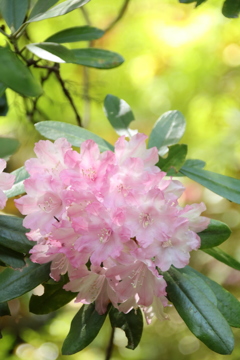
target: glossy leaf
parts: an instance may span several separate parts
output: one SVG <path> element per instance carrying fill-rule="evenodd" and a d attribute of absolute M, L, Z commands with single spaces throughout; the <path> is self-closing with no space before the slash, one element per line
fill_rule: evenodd
<path fill-rule="evenodd" d="M 0 245 L 4 246 L 15 251 L 22 253 L 28 253 L 28 252 L 32 247 L 35 243 L 36 242 L 30 241 L 28 240 L 25 234 L 28 230 L 22 226 L 22 219 L 19 218 L 14 216 L 0 215 Z"/>
<path fill-rule="evenodd" d="M 217 220 L 215 220 L 211 219 L 208 228 L 197 234 L 200 236 L 201 240 L 201 244 L 200 249 L 206 249 L 214 247 L 219 245 L 228 239 L 231 234 L 231 231 L 228 226 L 224 223 Z"/>
<path fill-rule="evenodd" d="M 10 138 L 6 138 L 0 137 L 0 158 L 4 158 L 8 159 L 10 155 L 14 154 L 18 149 L 20 145 L 18 140 L 16 139 Z"/>
<path fill-rule="evenodd" d="M 91 0 L 66 0 L 61 3 L 53 7 L 46 11 L 46 10 L 42 10 L 42 12 L 35 15 L 36 11 L 32 12 L 28 21 L 27 20 L 28 23 L 47 19 L 64 15 L 84 5 L 90 1 Z M 46 8 L 46 1 L 44 1 L 44 5 L 42 5 Z M 51 7 L 52 5 L 52 0 L 51 2 Z M 38 0 L 41 1 L 43 0 Z M 40 8 L 40 3 L 39 6 Z"/>
<path fill-rule="evenodd" d="M 185 267 L 185 271 L 189 271 L 193 272 L 203 280 L 205 281 L 207 285 L 211 288 L 215 295 L 217 300 L 217 306 L 219 310 L 223 315 L 229 324 L 230 326 L 239 328 L 240 326 L 240 302 L 229 292 L 217 283 L 206 276 L 189 267 Z"/>
<path fill-rule="evenodd" d="M 4 85 L 21 94 L 28 97 L 34 97 L 38 96 L 42 94 L 42 89 L 40 84 L 32 75 L 30 71 L 19 59 L 12 51 L 7 48 L 0 47 L 0 80 Z"/>
<path fill-rule="evenodd" d="M 11 31 L 14 32 L 21 26 L 25 18 L 28 8 L 28 0 L 20 0 L 22 1 L 16 0 L 1 0 L 0 3 L 0 12 L 5 20 Z"/>
<path fill-rule="evenodd" d="M 239 16 L 240 8 L 240 0 L 225 0 L 224 4 L 223 5 L 222 11 L 223 15 L 229 18 L 237 18 Z"/>
<path fill-rule="evenodd" d="M 46 42 L 63 43 L 68 43 L 82 41 L 89 41 L 101 38 L 104 34 L 104 31 L 95 27 L 87 26 L 77 26 L 79 27 L 74 27 L 70 28 L 60 31 L 49 37 L 44 41 Z"/>
<path fill-rule="evenodd" d="M 29 176 L 28 172 L 26 171 L 24 167 L 22 167 L 12 172 L 13 175 L 15 175 L 15 181 L 13 187 L 9 190 L 5 191 L 6 196 L 9 198 L 25 193 L 24 183 L 23 185 L 24 180 L 28 178 Z"/>
<path fill-rule="evenodd" d="M 178 173 L 179 170 L 183 165 L 185 161 L 187 153 L 188 148 L 187 145 L 183 144 L 175 144 L 177 145 L 170 146 L 167 158 L 162 158 L 160 157 L 159 161 L 156 166 L 159 166 L 161 170 L 167 172 L 167 175 L 169 175 L 173 176 Z"/>
<path fill-rule="evenodd" d="M 152 131 L 149 138 L 148 147 L 150 148 L 156 146 L 159 151 L 159 155 L 162 156 L 168 152 L 168 146 L 176 144 L 180 140 L 184 133 L 186 125 L 184 117 L 179 111 L 168 111 L 161 116 L 156 122 Z"/>
<path fill-rule="evenodd" d="M 230 354 L 234 347 L 234 338 L 230 327 L 226 320 L 216 306 L 213 300 L 214 293 L 211 291 L 206 294 L 206 284 L 194 275 L 188 274 L 184 272 L 184 269 L 176 269 L 172 267 L 168 272 L 164 273 L 164 277 L 167 282 L 167 293 L 170 300 L 174 305 L 176 309 L 189 328 L 193 333 L 199 339 L 212 350 L 221 354 Z"/>
<path fill-rule="evenodd" d="M 61 122 L 53 121 L 44 121 L 36 124 L 35 126 L 38 132 L 45 137 L 50 139 L 55 140 L 61 137 L 65 137 L 73 146 L 80 146 L 82 142 L 88 139 L 94 140 L 99 146 L 100 151 L 112 150 L 114 149 L 112 145 L 100 137 L 94 134 L 87 130 L 74 125 L 69 124 Z"/>
<path fill-rule="evenodd" d="M 7 100 L 6 93 L 4 93 L 4 94 L 0 96 L 0 116 L 6 116 L 6 113 L 7 115 L 9 109 Z"/>
<path fill-rule="evenodd" d="M 33 17 L 42 15 L 50 8 L 58 2 L 58 0 L 38 0 L 34 7 L 33 8 L 30 14 L 30 18 L 34 18 Z"/>
<path fill-rule="evenodd" d="M 0 303 L 0 317 L 8 315 L 11 315 L 7 302 L 3 302 L 5 303 Z"/>
<path fill-rule="evenodd" d="M 219 261 L 235 269 L 240 271 L 240 262 L 235 259 L 229 255 L 219 248 L 215 247 L 216 248 L 206 249 L 202 250 Z"/>
<path fill-rule="evenodd" d="M 20 296 L 33 289 L 40 284 L 48 280 L 50 271 L 50 263 L 39 265 L 28 261 L 27 265 L 21 271 L 15 270 L 8 268 L 4 270 L 4 271 L 0 273 L 0 303 L 13 299 Z"/>
<path fill-rule="evenodd" d="M 109 313 L 109 316 L 112 327 L 117 327 L 123 330 L 128 340 L 128 344 L 126 348 L 134 350 L 138 345 L 141 339 L 143 328 L 143 319 L 141 310 L 139 308 L 136 310 L 132 310 L 128 313 L 127 314 L 123 313 L 116 309 L 117 308 L 112 307 Z"/>
<path fill-rule="evenodd" d="M 71 323 L 71 327 L 68 335 L 63 344 L 62 351 L 62 355 L 70 355 L 78 352 L 82 350 L 92 342 L 95 338 L 99 332 L 102 327 L 108 312 L 100 316 L 95 309 L 95 304 L 93 303 L 89 305 L 83 305 L 73 319 Z"/>
<path fill-rule="evenodd" d="M 199 183 L 212 191 L 217 194 L 227 199 L 236 203 L 240 204 L 240 180 L 212 172 L 197 168 L 191 168 L 184 166 L 179 170 L 182 174 Z"/>
<path fill-rule="evenodd" d="M 111 51 L 93 48 L 88 48 L 84 49 L 73 49 L 72 51 L 75 57 L 75 63 L 77 64 L 100 69 L 109 69 L 117 67 L 121 65 L 124 61 L 123 57 L 120 55 L 116 53 Z"/>
<path fill-rule="evenodd" d="M 134 116 L 132 111 L 129 105 L 123 100 L 115 96 L 111 95 L 107 95 L 104 101 L 104 108 L 105 114 L 111 124 L 119 136 L 125 135 L 126 136 L 131 137 L 134 132 L 128 127 L 130 123 L 134 120 Z"/>
<path fill-rule="evenodd" d="M 0 261 L 4 263 L 6 265 L 11 267 L 15 269 L 20 269 L 25 266 L 24 255 L 12 250 L 7 248 L 7 247 L 0 245 Z"/>
<path fill-rule="evenodd" d="M 65 47 L 56 43 L 33 43 L 26 46 L 27 49 L 40 58 L 43 59 L 54 62 L 61 63 L 75 63 L 76 61 L 75 57 L 73 52 Z"/>

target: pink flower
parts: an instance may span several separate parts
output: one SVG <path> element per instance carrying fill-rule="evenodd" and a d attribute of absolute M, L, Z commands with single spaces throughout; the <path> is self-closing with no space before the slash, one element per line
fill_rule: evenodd
<path fill-rule="evenodd" d="M 14 175 L 3 172 L 3 171 L 6 167 L 6 162 L 4 159 L 0 159 L 0 209 L 2 209 L 5 207 L 7 199 L 7 197 L 4 193 L 3 191 L 6 190 L 10 190 L 13 185 L 15 180 L 15 176 Z"/>

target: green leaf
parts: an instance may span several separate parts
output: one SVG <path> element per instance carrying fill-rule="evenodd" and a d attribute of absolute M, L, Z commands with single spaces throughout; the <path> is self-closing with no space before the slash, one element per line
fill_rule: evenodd
<path fill-rule="evenodd" d="M 7 115 L 9 109 L 7 100 L 6 93 L 4 93 L 4 94 L 0 96 L 0 116 L 6 116 L 6 113 Z"/>
<path fill-rule="evenodd" d="M 16 0 L 0 0 L 0 12 L 5 20 L 11 31 L 14 32 L 21 26 L 25 18 L 28 8 L 28 0 L 20 0 L 22 1 Z"/>
<path fill-rule="evenodd" d="M 50 263 L 39 265 L 28 261 L 26 266 L 21 271 L 15 270 L 8 268 L 4 270 L 4 271 L 0 273 L 0 303 L 16 298 L 35 288 L 35 287 L 49 279 L 50 267 Z"/>
<path fill-rule="evenodd" d="M 189 167 L 205 168 L 203 167 L 207 164 L 204 161 L 196 159 L 187 159 L 185 162 L 184 166 Z"/>
<path fill-rule="evenodd" d="M 73 49 L 72 51 L 76 59 L 75 63 L 81 65 L 102 69 L 109 69 L 117 67 L 121 65 L 124 61 L 123 57 L 116 53 L 111 51 L 93 48 L 87 48 L 85 49 Z"/>
<path fill-rule="evenodd" d="M 179 170 L 182 174 L 199 183 L 212 191 L 217 194 L 227 199 L 236 203 L 240 204 L 240 180 L 212 172 L 197 168 L 191 168 L 184 166 Z"/>
<path fill-rule="evenodd" d="M 24 180 L 28 178 L 29 176 L 28 172 L 26 171 L 24 167 L 22 167 L 16 170 L 11 173 L 12 174 L 15 176 L 15 181 L 13 187 L 9 190 L 5 191 L 6 196 L 9 198 L 25 193 L 24 183 L 23 185 Z"/>
<path fill-rule="evenodd" d="M 6 138 L 0 137 L 0 158 L 3 158 L 8 159 L 10 155 L 11 155 L 17 151 L 20 145 L 18 140 L 16 139 L 10 138 Z"/>
<path fill-rule="evenodd" d="M 214 247 L 219 245 L 228 239 L 231 234 L 231 231 L 228 226 L 224 223 L 217 220 L 215 220 L 211 219 L 209 225 L 206 229 L 199 233 L 197 234 L 200 236 L 201 240 L 201 244 L 200 249 L 206 249 Z"/>
<path fill-rule="evenodd" d="M 61 137 L 65 137 L 73 146 L 80 146 L 82 142 L 88 139 L 94 140 L 99 146 L 100 151 L 113 150 L 114 149 L 112 145 L 100 137 L 94 134 L 87 130 L 74 125 L 56 121 L 43 121 L 36 124 L 35 126 L 38 132 L 45 137 L 50 139 L 55 140 Z"/>
<path fill-rule="evenodd" d="M 7 248 L 7 247 L 0 245 L 0 261 L 4 263 L 6 265 L 11 267 L 15 269 L 20 269 L 26 265 L 25 261 L 24 260 L 24 255 L 12 250 Z"/>
<path fill-rule="evenodd" d="M 223 3 L 222 11 L 223 15 L 229 18 L 237 18 L 239 16 L 240 8 L 240 0 L 225 0 L 224 5 Z"/>
<path fill-rule="evenodd" d="M 149 148 L 156 146 L 159 151 L 159 155 L 162 156 L 168 152 L 168 146 L 176 144 L 180 140 L 184 133 L 186 125 L 184 117 L 180 112 L 175 110 L 176 111 L 169 111 L 165 113 L 159 118 L 155 124 L 153 129 L 150 135 L 148 145 Z"/>
<path fill-rule="evenodd" d="M 203 250 L 203 251 L 221 262 L 237 270 L 240 270 L 240 262 L 235 259 L 229 255 L 219 248 L 215 247 L 216 248 L 204 249 Z"/>
<path fill-rule="evenodd" d="M 8 315 L 11 315 L 7 302 L 3 303 L 1 303 L 0 306 L 0 317 Z"/>
<path fill-rule="evenodd" d="M 56 3 L 59 1 L 57 0 L 38 0 L 34 7 L 33 8 L 30 14 L 30 18 L 32 18 L 36 16 L 42 15 L 51 7 Z"/>
<path fill-rule="evenodd" d="M 196 2 L 196 7 L 200 5 L 201 4 L 207 0 L 179 0 L 180 3 L 184 3 L 188 4 L 189 3 Z"/>
<path fill-rule="evenodd" d="M 128 128 L 129 124 L 134 120 L 134 116 L 132 111 L 129 105 L 123 100 L 118 98 L 118 97 L 112 95 L 108 95 L 105 97 L 104 104 L 104 108 L 105 114 L 111 124 L 119 136 L 125 135 L 131 138 L 133 131 Z"/>
<path fill-rule="evenodd" d="M 38 96 L 42 94 L 42 89 L 40 84 L 32 75 L 30 71 L 19 59 L 12 51 L 7 48 L 0 47 L 0 80 L 4 85 L 21 94 L 28 97 L 34 97 Z"/>
<path fill-rule="evenodd" d="M 68 303 L 75 298 L 77 294 L 70 291 L 66 291 L 62 288 L 66 281 L 60 281 L 49 284 L 48 283 L 44 284 L 44 294 L 41 296 L 32 295 L 30 300 L 29 307 L 30 312 L 37 314 L 47 314 L 57 310 Z"/>
<path fill-rule="evenodd" d="M 189 328 L 193 333 L 199 339 L 212 350 L 221 354 L 230 354 L 234 347 L 234 338 L 231 329 L 226 320 L 218 309 L 213 301 L 214 297 L 212 296 L 213 292 L 206 292 L 207 286 L 204 282 L 199 281 L 199 278 L 194 275 L 186 273 L 183 269 L 176 269 L 172 267 L 168 272 L 164 273 L 164 277 L 167 282 L 167 293 L 170 300 L 174 305 L 176 309 Z"/>
<path fill-rule="evenodd" d="M 19 218 L 14 216 L 0 215 L 0 245 L 4 246 L 15 251 L 22 253 L 28 253 L 28 252 L 32 247 L 35 243 L 36 242 L 29 241 L 25 235 L 28 230 L 22 226 L 22 219 Z"/>
<path fill-rule="evenodd" d="M 68 49 L 65 47 L 56 43 L 34 43 L 26 45 L 28 46 L 25 47 L 34 54 L 40 58 L 50 61 L 60 63 L 75 63 L 76 61 L 73 51 Z"/>
<path fill-rule="evenodd" d="M 183 165 L 185 161 L 187 153 L 188 148 L 187 145 L 183 144 L 175 144 L 177 145 L 170 146 L 167 158 L 161 158 L 161 156 L 157 165 L 163 171 L 167 172 L 168 177 L 169 176 L 175 176 Z"/>
<path fill-rule="evenodd" d="M 0 96 L 2 96 L 4 94 L 7 87 L 2 83 L 0 81 Z"/>
<path fill-rule="evenodd" d="M 104 322 L 107 315 L 107 311 L 104 315 L 99 315 L 95 308 L 95 304 L 93 303 L 89 305 L 83 305 L 71 322 L 71 326 L 70 331 L 68 335 L 63 344 L 62 351 L 62 355 L 69 355 L 73 354 L 82 350 L 92 342 L 95 338 L 99 332 Z"/>
<path fill-rule="evenodd" d="M 229 292 L 221 286 L 214 281 L 210 279 L 206 276 L 189 267 L 186 267 L 185 270 L 188 268 L 203 280 L 205 281 L 207 285 L 211 288 L 215 295 L 217 299 L 217 306 L 219 310 L 225 318 L 229 324 L 230 326 L 239 328 L 240 326 L 240 302 Z"/>
<path fill-rule="evenodd" d="M 89 41 L 101 38 L 104 34 L 104 31 L 95 27 L 87 26 L 77 26 L 79 27 L 74 27 L 66 29 L 56 33 L 45 40 L 45 42 L 64 43 L 68 43 L 82 41 Z"/>
<path fill-rule="evenodd" d="M 138 345 L 141 339 L 143 328 L 143 319 L 141 311 L 139 307 L 137 310 L 132 310 L 128 313 L 127 314 L 123 313 L 116 309 L 117 308 L 112 307 L 109 313 L 109 316 L 112 327 L 117 327 L 123 330 L 128 340 L 128 344 L 126 348 L 134 350 Z"/>
<path fill-rule="evenodd" d="M 64 15 L 78 8 L 79 8 L 89 2 L 91 0 L 66 0 L 59 4 L 46 11 L 47 10 L 42 10 L 42 12 L 35 15 L 36 11 L 32 12 L 28 21 L 27 20 L 28 23 L 33 22 L 39 21 L 59 16 Z M 46 9 L 46 1 L 44 1 L 44 5 L 45 9 Z M 52 3 L 51 1 L 51 5 L 52 7 Z M 41 1 L 43 0 L 38 0 Z M 39 7 L 40 9 L 40 4 Z"/>

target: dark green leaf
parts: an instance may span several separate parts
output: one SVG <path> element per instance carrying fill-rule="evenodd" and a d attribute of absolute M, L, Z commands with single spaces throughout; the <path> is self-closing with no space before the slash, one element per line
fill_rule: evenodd
<path fill-rule="evenodd" d="M 47 138 L 54 140 L 58 139 L 60 137 L 64 137 L 74 146 L 80 146 L 82 142 L 88 139 L 94 140 L 99 146 L 100 151 L 112 150 L 114 149 L 112 145 L 100 137 L 94 134 L 89 131 L 74 125 L 69 124 L 61 122 L 53 121 L 44 121 L 36 124 L 35 127 L 39 133 Z"/>
<path fill-rule="evenodd" d="M 207 0 L 179 0 L 180 3 L 184 3 L 188 4 L 189 3 L 196 2 L 196 6 L 198 6 Z"/>
<path fill-rule="evenodd" d="M 6 113 L 7 115 L 9 109 L 7 100 L 6 93 L 4 93 L 4 94 L 0 96 L 0 116 L 6 116 Z"/>
<path fill-rule="evenodd" d="M 214 247 L 219 245 L 229 238 L 230 234 L 231 236 L 231 231 L 228 226 L 224 223 L 220 222 L 221 221 L 211 219 L 210 223 L 207 229 L 197 234 L 200 236 L 201 240 L 201 245 L 200 249 L 206 249 Z"/>
<path fill-rule="evenodd" d="M 23 181 L 29 177 L 29 175 L 27 171 L 26 171 L 24 167 L 22 167 L 12 172 L 13 175 L 15 175 L 15 181 L 13 187 L 9 190 L 5 191 L 6 196 L 9 198 L 25 193 L 25 189 L 24 186 Z"/>
<path fill-rule="evenodd" d="M 6 265 L 11 267 L 15 269 L 20 269 L 25 266 L 24 255 L 18 252 L 12 250 L 4 246 L 0 245 L 0 261 L 4 263 Z"/>
<path fill-rule="evenodd" d="M 4 94 L 7 87 L 2 83 L 0 81 L 0 96 L 2 96 Z"/>
<path fill-rule="evenodd" d="M 226 320 L 216 306 L 214 302 L 211 289 L 206 292 L 207 286 L 204 281 L 200 282 L 198 276 L 186 273 L 184 269 L 176 269 L 172 267 L 168 272 L 164 273 L 164 277 L 167 282 L 167 293 L 170 300 L 174 305 L 176 309 L 189 328 L 193 333 L 199 339 L 212 350 L 221 354 L 230 354 L 234 347 L 234 338 L 231 329 Z"/>
<path fill-rule="evenodd" d="M 42 94 L 42 89 L 40 84 L 32 75 L 30 71 L 19 59 L 12 51 L 7 48 L 0 47 L 0 80 L 4 85 L 21 94 L 22 95 L 30 97 L 34 97 L 38 96 Z"/>
<path fill-rule="evenodd" d="M 123 100 L 118 98 L 118 97 L 111 95 L 107 95 L 104 101 L 104 110 L 107 117 L 109 121 L 117 133 L 117 134 L 121 136 L 124 135 L 130 137 L 131 137 L 132 133 L 128 126 L 134 120 L 134 116 L 132 111 L 129 105 Z"/>
<path fill-rule="evenodd" d="M 240 8 L 240 0 L 225 0 L 224 4 L 223 5 L 222 11 L 223 15 L 229 18 L 237 18 L 239 16 Z"/>
<path fill-rule="evenodd" d="M 181 173 L 193 180 L 199 183 L 212 191 L 217 194 L 227 199 L 236 203 L 240 204 L 240 180 L 212 172 L 197 168 L 191 168 L 184 166 L 180 170 Z"/>
<path fill-rule="evenodd" d="M 34 43 L 26 46 L 28 50 L 40 58 L 50 61 L 60 63 L 75 63 L 76 61 L 73 51 L 68 49 L 65 47 L 56 43 Z"/>
<path fill-rule="evenodd" d="M 72 51 L 75 56 L 76 60 L 75 63 L 81 65 L 102 69 L 108 69 L 117 67 L 121 65 L 124 61 L 123 57 L 120 55 L 116 53 L 111 51 L 93 48 L 87 48 L 85 49 L 73 49 Z"/>
<path fill-rule="evenodd" d="M 204 161 L 196 159 L 187 159 L 185 162 L 184 166 L 189 167 L 205 168 L 203 167 L 207 164 Z"/>
<path fill-rule="evenodd" d="M 240 262 L 235 259 L 226 253 L 222 250 L 216 247 L 214 248 L 208 249 L 204 249 L 203 251 L 221 262 L 237 270 L 240 270 Z"/>
<path fill-rule="evenodd" d="M 68 303 L 75 298 L 77 294 L 70 291 L 66 291 L 62 288 L 65 282 L 60 280 L 59 282 L 51 284 L 44 284 L 44 294 L 41 296 L 32 295 L 30 300 L 29 307 L 30 312 L 37 314 L 47 314 L 53 311 L 57 310 Z"/>
<path fill-rule="evenodd" d="M 47 19 L 59 16 L 66 14 L 82 6 L 89 2 L 91 0 L 66 0 L 59 4 L 46 11 L 47 10 L 42 10 L 42 12 L 35 15 L 36 11 L 32 12 L 30 16 L 29 20 L 27 21 L 28 23 Z M 44 1 L 44 8 L 46 9 L 46 1 Z M 51 0 L 51 7 L 53 2 Z M 41 1 L 43 0 L 38 0 Z"/>
<path fill-rule="evenodd" d="M 28 0 L 20 0 L 22 1 L 16 0 L 1 0 L 0 3 L 0 12 L 8 25 L 12 32 L 14 32 L 21 26 L 23 22 L 28 9 Z"/>
<path fill-rule="evenodd" d="M 18 149 L 20 145 L 18 140 L 16 139 L 10 138 L 6 138 L 0 137 L 0 158 L 9 158 L 9 156 L 16 152 Z"/>
<path fill-rule="evenodd" d="M 148 147 L 150 148 L 156 146 L 159 151 L 159 155 L 162 156 L 168 152 L 168 146 L 176 144 L 180 140 L 184 133 L 186 125 L 184 117 L 180 112 L 175 110 L 176 111 L 169 111 L 165 113 L 157 120 L 151 133 L 149 139 Z"/>
<path fill-rule="evenodd" d="M 15 270 L 8 268 L 3 271 L 0 275 L 0 303 L 13 299 L 20 296 L 33 289 L 40 284 L 48 280 L 49 279 L 50 267 L 50 263 L 39 265 L 28 261 L 27 266 L 22 269 L 21 271 Z"/>
<path fill-rule="evenodd" d="M 18 218 L 14 216 L 0 215 L 0 245 L 4 246 L 15 251 L 22 253 L 27 253 L 32 247 L 35 243 L 36 242 L 29 241 L 26 236 L 25 234 L 28 230 L 22 226 L 22 219 Z"/>
<path fill-rule="evenodd" d="M 211 288 L 215 295 L 217 299 L 217 306 L 219 310 L 223 315 L 226 319 L 230 326 L 235 327 L 240 327 L 240 302 L 230 293 L 221 286 L 214 281 L 210 279 L 204 275 L 189 267 L 186 267 L 185 270 L 191 269 L 192 273 L 193 272 L 203 280 L 205 281 L 207 285 Z"/>
<path fill-rule="evenodd" d="M 51 7 L 56 3 L 59 1 L 57 0 L 38 0 L 34 7 L 33 8 L 30 15 L 30 18 L 32 18 L 36 16 L 41 16 Z"/>
<path fill-rule="evenodd" d="M 0 317 L 8 315 L 11 315 L 7 302 L 3 303 L 1 303 L 0 306 Z"/>
<path fill-rule="evenodd" d="M 134 309 L 132 310 L 128 313 L 127 314 L 123 313 L 116 309 L 117 308 L 112 307 L 109 313 L 109 316 L 112 327 L 116 327 L 120 328 L 124 331 L 126 336 L 128 340 L 128 344 L 126 348 L 134 350 L 138 345 L 141 339 L 143 328 L 143 319 L 141 310 L 139 308 L 135 311 Z"/>
<path fill-rule="evenodd" d="M 87 26 L 80 26 L 78 27 L 74 27 L 63 30 L 49 37 L 44 41 L 46 42 L 63 43 L 68 43 L 82 41 L 89 41 L 101 38 L 104 34 L 104 31 L 95 27 Z"/>
<path fill-rule="evenodd" d="M 156 166 L 159 166 L 161 170 L 167 172 L 168 177 L 169 175 L 173 176 L 178 173 L 179 170 L 182 166 L 184 164 L 187 153 L 188 147 L 187 149 L 187 145 L 183 144 L 175 144 L 177 145 L 170 146 L 167 158 L 162 158 L 160 157 L 159 161 Z"/>
<path fill-rule="evenodd" d="M 104 322 L 107 315 L 107 311 L 104 315 L 99 315 L 95 308 L 95 304 L 93 303 L 89 305 L 83 305 L 71 322 L 71 326 L 70 331 L 68 335 L 63 344 L 62 351 L 62 355 L 69 355 L 73 354 L 82 350 L 92 342 L 95 338 L 99 332 Z"/>

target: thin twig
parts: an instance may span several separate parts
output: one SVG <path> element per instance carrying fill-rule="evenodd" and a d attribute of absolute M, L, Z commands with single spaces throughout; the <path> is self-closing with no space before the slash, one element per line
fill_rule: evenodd
<path fill-rule="evenodd" d="M 114 344 L 113 344 L 115 329 L 115 327 L 112 327 L 111 333 L 108 346 L 107 349 L 106 356 L 105 360 L 110 360 L 113 350 Z"/>
<path fill-rule="evenodd" d="M 91 21 L 88 13 L 86 9 L 84 8 L 86 7 L 81 7 L 80 9 L 88 26 L 91 26 Z"/>
<path fill-rule="evenodd" d="M 119 14 L 117 16 L 110 24 L 105 30 L 105 33 L 112 29 L 116 24 L 124 15 L 130 2 L 130 0 L 125 0 L 121 9 L 120 10 Z"/>

